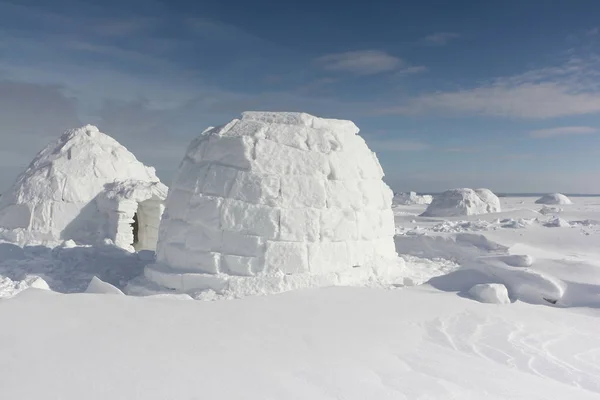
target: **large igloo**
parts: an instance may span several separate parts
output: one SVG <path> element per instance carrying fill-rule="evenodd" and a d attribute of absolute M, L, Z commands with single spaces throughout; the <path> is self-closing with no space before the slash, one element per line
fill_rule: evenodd
<path fill-rule="evenodd" d="M 477 189 L 461 188 L 459 189 L 452 189 L 435 196 L 432 202 L 421 216 L 432 217 L 443 217 L 466 216 L 490 213 L 501 211 L 499 198 L 488 189 Z"/>
<path fill-rule="evenodd" d="M 350 121 L 318 118 L 304 113 L 246 112 L 226 125 L 208 130 L 191 143 L 172 183 L 160 229 L 156 263 L 145 268 L 145 276 L 159 285 L 181 291 L 211 289 L 219 291 L 237 285 L 241 287 L 275 285 L 271 290 L 276 291 L 302 286 L 337 284 L 345 277 L 365 276 L 388 267 L 398 268 L 394 243 L 394 218 L 391 208 L 392 192 L 382 180 L 384 174 L 376 156 L 358 134 L 358 128 Z"/>
<path fill-rule="evenodd" d="M 0 199 L 0 238 L 21 244 L 41 244 L 53 246 L 65 240 L 72 240 L 84 244 L 95 244 L 110 238 L 117 246 L 130 250 L 155 249 L 158 236 L 158 229 L 168 188 L 161 183 L 152 167 L 148 167 L 139 162 L 133 154 L 111 137 L 99 131 L 95 126 L 88 125 L 81 128 L 67 131 L 58 140 L 51 143 L 38 153 L 26 170 L 19 176 L 14 184 Z"/>

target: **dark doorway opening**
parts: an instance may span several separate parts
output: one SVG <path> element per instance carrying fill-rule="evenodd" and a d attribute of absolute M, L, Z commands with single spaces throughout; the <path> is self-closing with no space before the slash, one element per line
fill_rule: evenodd
<path fill-rule="evenodd" d="M 133 234 L 133 241 L 132 245 L 136 245 L 139 241 L 139 237 L 138 233 L 139 231 L 139 227 L 138 216 L 136 212 L 133 217 L 133 222 L 131 223 Z"/>

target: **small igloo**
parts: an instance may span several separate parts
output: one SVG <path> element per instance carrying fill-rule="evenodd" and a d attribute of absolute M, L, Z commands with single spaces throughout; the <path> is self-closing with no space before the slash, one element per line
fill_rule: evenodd
<path fill-rule="evenodd" d="M 161 223 L 156 263 L 145 268 L 145 276 L 152 281 L 175 290 L 190 291 L 210 288 L 219 291 L 230 285 L 261 287 L 268 284 L 280 287 L 265 290 L 284 290 L 299 286 L 336 284 L 343 276 L 364 276 L 382 266 L 399 266 L 388 261 L 397 258 L 393 238 L 395 231 L 393 213 L 391 209 L 392 192 L 382 180 L 384 174 L 376 156 L 358 134 L 358 128 L 351 121 L 324 119 L 301 113 L 247 112 L 225 125 L 207 130 L 191 143 L 172 183 Z"/>
<path fill-rule="evenodd" d="M 152 167 L 147 167 L 137 160 L 133 154 L 111 137 L 101 132 L 94 126 L 88 125 L 81 128 L 67 131 L 56 141 L 48 145 L 38 153 L 26 170 L 19 176 L 14 184 L 0 199 L 0 238 L 21 244 L 38 243 L 53 246 L 65 240 L 71 240 L 83 244 L 94 244 L 110 238 L 117 246 L 130 250 L 155 250 L 158 236 L 158 229 L 168 188 L 161 183 Z"/>
<path fill-rule="evenodd" d="M 458 189 L 452 189 L 435 196 L 432 202 L 421 216 L 432 217 L 446 217 L 475 215 L 496 212 L 500 212 L 500 202 L 497 196 L 487 189 L 479 189 L 475 190 L 467 188 L 462 188 Z"/>
<path fill-rule="evenodd" d="M 555 205 L 568 205 L 573 204 L 571 200 L 566 196 L 562 194 L 558 193 L 553 193 L 551 194 L 547 194 L 535 201 L 536 204 Z"/>

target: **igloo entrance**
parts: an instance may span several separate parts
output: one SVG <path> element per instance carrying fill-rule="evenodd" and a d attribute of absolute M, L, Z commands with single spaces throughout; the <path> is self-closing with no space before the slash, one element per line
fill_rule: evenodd
<path fill-rule="evenodd" d="M 162 201 L 148 200 L 136 204 L 137 208 L 133 214 L 130 225 L 131 246 L 137 251 L 142 250 L 155 250 L 158 239 L 158 230 L 163 209 Z"/>

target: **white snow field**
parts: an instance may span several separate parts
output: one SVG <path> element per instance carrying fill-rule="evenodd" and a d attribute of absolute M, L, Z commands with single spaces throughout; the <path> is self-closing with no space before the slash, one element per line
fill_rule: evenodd
<path fill-rule="evenodd" d="M 9 190 L 0 197 L 0 238 L 24 245 L 42 245 L 52 247 L 66 240 L 74 240 L 79 243 L 96 244 L 104 240 L 110 240 L 118 246 L 130 250 L 155 250 L 158 236 L 158 227 L 164 207 L 163 203 L 167 193 L 167 187 L 160 182 L 153 168 L 144 165 L 136 159 L 134 155 L 112 138 L 90 124 L 80 128 L 67 131 L 59 138 L 42 149 Z M 131 226 L 135 215 L 139 228 L 138 238 L 134 238 Z"/>
<path fill-rule="evenodd" d="M 293 161 L 251 164 L 236 169 L 234 178 L 228 180 L 225 167 L 246 153 L 247 147 L 224 147 L 203 157 L 219 157 L 206 163 L 185 159 L 168 202 L 160 237 L 162 245 L 198 244 L 208 229 L 190 214 L 178 219 L 174 215 L 179 211 L 208 215 L 198 206 L 205 197 L 228 205 L 218 219 L 223 247 L 209 250 L 224 259 L 228 287 L 204 283 L 198 286 L 168 288 L 149 281 L 143 274 L 170 257 L 137 247 L 138 252 L 111 239 L 87 242 L 87 236 L 65 237 L 52 228 L 48 240 L 7 234 L 0 245 L 0 399 L 18 400 L 307 399 L 600 399 L 600 197 L 576 197 L 574 204 L 538 205 L 535 197 L 501 198 L 482 190 L 464 192 L 457 202 L 442 202 L 453 216 L 423 216 L 427 204 L 394 204 L 379 172 L 370 178 L 345 147 L 371 155 L 352 123 L 320 119 L 303 114 L 288 114 L 282 123 L 280 114 L 249 113 L 230 127 L 231 137 L 216 127 L 189 147 L 198 151 L 203 145 L 252 142 L 255 151 L 266 140 L 276 151 L 301 152 L 309 159 L 325 157 L 330 168 L 337 152 L 348 157 L 339 175 L 323 174 L 326 196 L 314 185 L 301 186 L 290 196 L 283 188 L 286 174 L 267 173 L 259 168 L 287 168 Z M 323 218 L 319 218 L 319 238 L 308 229 L 314 218 L 295 218 L 287 231 L 279 219 L 276 236 L 254 217 L 265 207 L 303 214 L 315 209 L 329 216 L 349 200 L 362 202 L 349 207 L 357 214 L 376 210 L 367 225 L 378 232 L 366 238 L 342 224 L 322 230 Z M 281 265 L 271 259 L 270 267 L 283 269 L 305 265 L 311 275 L 292 269 L 261 276 L 258 270 L 234 268 L 227 262 L 251 248 L 245 240 L 224 241 L 225 233 L 307 247 L 306 260 L 281 252 Z M 134 202 L 140 207 L 147 197 L 159 199 L 158 181 L 131 182 L 124 177 L 115 180 L 111 171 L 110 178 L 87 197 L 95 206 L 123 204 L 129 216 Z M 348 268 L 346 255 L 332 251 L 318 263 L 310 264 L 309 246 L 340 243 L 347 249 L 364 251 L 378 239 L 391 242 L 393 256 L 379 268 Z M 46 201 L 39 183 L 35 202 L 18 203 L 9 191 L 8 206 L 17 205 L 15 213 L 5 211 L 4 218 L 23 217 L 21 204 L 40 205 Z M 356 199 L 342 195 L 354 179 L 369 182 Z M 40 214 L 46 227 L 65 225 L 59 214 Z M 60 163 L 91 157 L 59 149 Z M 187 192 L 196 200 L 178 208 L 177 201 Z M 304 143 L 294 134 L 275 134 L 281 130 L 305 131 Z M 250 126 L 267 125 L 258 138 L 250 134 Z M 280 180 L 279 190 L 269 191 L 268 179 Z M 256 173 L 261 182 L 241 184 Z M 180 232 L 171 225 L 175 220 L 187 227 Z M 99 134 L 88 126 L 78 135 Z M 244 202 L 241 215 L 233 212 L 238 202 Z M 131 240 L 131 226 L 123 226 L 127 240 Z M 460 201 L 473 199 L 477 213 L 468 212 L 474 206 Z M 312 129 L 321 132 L 326 141 L 319 142 Z M 322 208 L 304 203 L 321 199 Z M 164 265 L 172 275 L 177 262 Z M 296 174 L 300 183 L 310 173 Z M 25 190 L 17 198 L 32 199 Z M 88 182 L 87 174 L 75 188 Z M 256 257 L 267 257 L 267 247 Z M 186 161 L 191 169 L 185 180 Z M 203 165 L 207 175 L 197 174 Z M 226 222 L 234 229 L 222 229 Z"/>
<path fill-rule="evenodd" d="M 88 294 L 62 295 L 32 288 L 11 299 L 0 301 L 0 352 L 0 384 L 2 399 L 20 400 L 57 399 L 65 400 L 264 399 L 356 400 L 361 399 L 563 399 L 592 400 L 600 397 L 600 316 L 596 310 L 571 310 L 518 303 L 510 304 L 485 304 L 423 286 L 406 289 L 389 290 L 341 287 L 299 290 L 282 294 L 212 302 L 145 299 L 125 296 Z"/>

